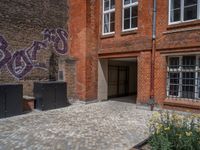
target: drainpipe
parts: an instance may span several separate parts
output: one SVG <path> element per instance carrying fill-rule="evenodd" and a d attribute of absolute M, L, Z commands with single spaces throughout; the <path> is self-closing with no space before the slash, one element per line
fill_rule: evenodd
<path fill-rule="evenodd" d="M 154 77 L 155 79 L 154 75 L 155 61 L 156 44 L 156 21 L 157 5 L 157 0 L 153 0 L 153 13 L 152 28 L 152 44 L 151 59 L 151 74 L 150 89 L 150 98 L 149 102 L 151 109 L 151 111 L 153 111 L 155 102 L 154 93 Z"/>

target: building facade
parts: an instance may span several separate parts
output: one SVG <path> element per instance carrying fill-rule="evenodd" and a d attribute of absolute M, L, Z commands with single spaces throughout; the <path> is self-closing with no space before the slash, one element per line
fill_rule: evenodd
<path fill-rule="evenodd" d="M 113 0 L 72 0 L 55 2 L 50 0 L 42 2 L 28 2 L 24 0 L 9 2 L 11 1 L 5 0 L 1 2 L 0 9 L 1 20 L 0 25 L 0 82 L 5 83 L 12 82 L 24 84 L 24 95 L 32 95 L 33 83 L 39 80 L 65 80 L 68 84 L 68 97 L 73 100 L 79 100 L 87 102 L 107 100 L 111 98 L 131 96 L 130 102 L 141 104 L 146 104 L 153 100 L 156 103 L 164 107 L 171 108 L 199 109 L 200 105 L 200 0 Z"/>
<path fill-rule="evenodd" d="M 134 95 L 133 102 L 141 104 L 147 104 L 151 98 L 158 104 L 165 107 L 171 107 L 190 109 L 199 109 L 199 95 L 200 91 L 199 80 L 200 28 L 200 0 L 191 1 L 187 0 L 157 0 L 156 5 L 156 12 L 154 10 L 154 1 L 136 0 L 90 0 L 83 4 L 71 1 L 71 10 L 72 21 L 70 25 L 71 34 L 74 38 L 71 39 L 71 46 L 72 56 L 77 58 L 77 94 L 80 99 L 88 101 L 97 99 L 100 100 L 106 100 L 113 97 L 118 97 Z M 155 40 L 153 36 L 153 26 L 155 27 L 156 35 Z M 156 23 L 153 25 L 153 17 L 156 13 Z"/>

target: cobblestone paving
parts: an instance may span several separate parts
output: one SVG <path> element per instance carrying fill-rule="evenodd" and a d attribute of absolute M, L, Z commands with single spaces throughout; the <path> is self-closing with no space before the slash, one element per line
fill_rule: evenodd
<path fill-rule="evenodd" d="M 0 120 L 0 149 L 3 150 L 19 149 L 32 150 L 100 150 L 128 150 L 136 144 L 147 137 L 148 130 L 146 125 L 148 120 L 151 115 L 151 111 L 137 109 L 134 104 L 120 102 L 109 101 L 92 104 L 84 105 L 75 105 L 65 108 L 43 112 L 36 112 L 19 116 Z"/>

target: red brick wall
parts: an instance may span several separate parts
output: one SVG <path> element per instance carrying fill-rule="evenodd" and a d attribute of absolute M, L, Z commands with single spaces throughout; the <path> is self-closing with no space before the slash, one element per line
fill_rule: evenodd
<path fill-rule="evenodd" d="M 40 33 L 47 29 L 52 29 L 61 28 L 67 31 L 68 11 L 67 0 L 61 0 L 57 2 L 55 1 L 45 1 L 37 0 L 33 1 L 21 0 L 5 0 L 0 2 L 0 35 L 4 37 L 8 44 L 7 51 L 13 54 L 22 50 L 24 51 L 29 48 L 30 48 L 34 41 L 43 41 L 43 35 Z M 37 63 L 43 63 L 46 65 L 46 69 L 36 68 L 33 69 L 24 76 L 20 78 L 18 78 L 12 74 L 8 69 L 6 65 L 2 66 L 0 69 L 0 83 L 19 83 L 23 84 L 23 94 L 29 96 L 33 95 L 33 82 L 40 80 L 49 80 L 50 72 L 52 66 L 56 68 L 59 66 L 57 65 L 50 65 L 50 58 L 53 52 L 55 53 L 53 46 L 50 46 L 46 48 L 41 48 L 37 53 Z M 27 70 L 31 69 L 33 65 L 28 65 Z M 21 63 L 21 68 L 25 67 L 25 63 Z"/>
<path fill-rule="evenodd" d="M 134 51 L 147 50 L 151 50 L 151 42 L 152 26 L 151 21 L 152 23 L 152 1 L 139 0 L 138 11 L 138 30 L 136 30 L 132 32 L 122 32 L 122 10 L 123 6 L 121 0 L 120 1 L 116 0 L 115 3 L 116 3 L 115 8 L 115 34 L 110 36 L 104 36 L 100 35 L 101 40 L 100 41 L 100 47 L 99 54 L 106 53 L 129 52 Z M 102 27 L 101 24 L 101 19 L 100 22 L 99 26 L 100 32 Z"/>
<path fill-rule="evenodd" d="M 70 9 L 69 7 L 70 15 L 69 27 L 70 33 L 70 55 L 76 58 L 77 59 L 76 68 L 76 91 L 77 95 L 80 100 L 93 100 L 97 98 L 97 61 L 98 31 L 98 23 L 99 7 L 98 1 L 93 0 L 89 0 L 85 1 L 79 0 L 73 1 L 75 0 L 70 0 L 69 3 Z"/>
<path fill-rule="evenodd" d="M 157 39 L 156 44 L 157 50 L 155 62 L 155 97 L 156 101 L 160 104 L 164 104 L 163 103 L 166 98 L 166 87 L 167 67 L 166 56 L 170 54 L 172 55 L 174 54 L 178 55 L 189 54 L 193 54 L 193 52 L 198 52 L 200 53 L 200 20 L 177 24 L 175 25 L 169 25 L 168 22 L 168 1 L 158 0 L 157 3 L 158 7 L 157 8 L 157 27 L 156 31 L 157 35 Z"/>
<path fill-rule="evenodd" d="M 122 1 L 115 1 L 116 5 L 115 6 L 115 34 L 113 35 L 107 36 L 103 36 L 100 32 L 99 55 L 101 58 L 106 57 L 106 58 L 119 57 L 129 57 L 138 56 L 138 81 L 137 87 L 138 85 L 137 102 L 140 103 L 145 103 L 149 100 L 150 96 L 150 85 L 151 71 L 150 73 L 151 65 L 151 57 L 152 39 L 151 41 L 152 33 L 152 14 L 153 10 L 152 9 L 153 1 L 149 1 L 139 0 L 138 11 L 138 29 L 131 32 L 122 32 L 122 7 L 123 9 Z M 101 32 L 102 25 L 101 27 L 101 17 L 100 19 L 99 28 Z"/>
<path fill-rule="evenodd" d="M 138 85 L 137 102 L 140 103 L 147 103 L 150 97 L 150 87 L 151 71 L 150 73 L 151 65 L 151 52 L 141 52 L 139 57 L 138 58 Z"/>
<path fill-rule="evenodd" d="M 143 103 L 147 102 L 150 96 L 150 78 L 152 39 L 152 24 L 153 0 L 148 1 L 144 0 L 139 0 L 138 13 L 138 29 L 132 32 L 128 32 L 122 33 L 122 2 L 117 0 L 116 0 L 115 15 L 115 34 L 108 36 L 102 36 L 102 7 L 101 0 L 89 0 L 85 1 L 77 0 L 70 0 L 69 4 L 70 12 L 70 21 L 69 25 L 70 33 L 70 54 L 76 58 L 77 58 L 76 69 L 77 74 L 76 81 L 76 90 L 79 98 L 83 100 L 92 100 L 96 98 L 97 92 L 97 62 L 98 58 L 129 57 L 138 56 L 138 102 Z M 199 30 L 200 21 L 196 21 L 174 25 L 168 25 L 168 1 L 157 0 L 157 20 L 156 24 L 157 28 L 156 32 L 157 36 L 156 45 L 157 51 L 155 61 L 155 78 L 154 82 L 155 94 L 155 100 L 161 105 L 166 97 L 166 56 L 170 53 L 183 53 L 200 52 L 200 28 Z"/>
<path fill-rule="evenodd" d="M 168 1 L 158 0 L 157 5 L 158 5 L 157 10 L 157 49 L 159 50 L 173 52 L 176 48 L 176 51 L 183 51 L 183 49 L 190 48 L 199 48 L 200 46 L 200 24 L 200 20 L 187 22 L 188 23 L 182 23 L 174 25 L 168 25 Z M 196 50 L 199 51 L 200 49 Z"/>

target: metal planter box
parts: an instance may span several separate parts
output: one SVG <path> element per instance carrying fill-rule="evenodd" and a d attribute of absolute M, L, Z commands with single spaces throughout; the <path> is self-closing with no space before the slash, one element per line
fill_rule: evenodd
<path fill-rule="evenodd" d="M 23 85 L 19 84 L 1 84 L 0 87 L 0 118 L 10 117 L 12 116 L 19 115 L 23 113 Z"/>
<path fill-rule="evenodd" d="M 35 108 L 41 110 L 47 110 L 59 108 L 68 106 L 69 105 L 67 99 L 67 84 L 64 82 L 35 82 L 34 85 L 34 95 L 36 100 L 35 103 Z"/>

